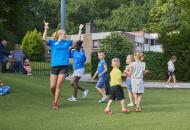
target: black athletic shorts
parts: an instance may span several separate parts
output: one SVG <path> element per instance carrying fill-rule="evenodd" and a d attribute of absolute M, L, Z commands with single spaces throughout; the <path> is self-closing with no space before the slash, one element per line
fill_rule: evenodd
<path fill-rule="evenodd" d="M 68 75 L 68 65 L 60 65 L 62 66 L 57 66 L 51 67 L 51 74 L 56 75 L 63 74 L 64 75 Z"/>
<path fill-rule="evenodd" d="M 125 99 L 124 94 L 123 88 L 119 85 L 115 85 L 117 86 L 111 86 L 110 89 L 110 100 L 117 100 L 115 99 L 120 100 Z"/>
<path fill-rule="evenodd" d="M 171 76 L 175 75 L 174 74 L 174 71 L 168 71 L 168 75 Z"/>

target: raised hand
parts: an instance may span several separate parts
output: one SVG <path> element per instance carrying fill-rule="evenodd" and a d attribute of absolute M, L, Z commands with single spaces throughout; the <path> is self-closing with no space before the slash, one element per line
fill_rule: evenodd
<path fill-rule="evenodd" d="M 79 29 L 82 30 L 84 26 L 83 24 L 80 24 Z"/>
<path fill-rule="evenodd" d="M 44 29 L 49 29 L 49 23 L 44 20 Z"/>

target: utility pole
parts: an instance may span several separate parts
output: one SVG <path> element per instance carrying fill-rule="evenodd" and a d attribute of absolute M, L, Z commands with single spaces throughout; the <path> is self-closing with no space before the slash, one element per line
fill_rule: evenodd
<path fill-rule="evenodd" d="M 65 31 L 66 31 L 66 26 L 65 28 L 66 22 L 66 0 L 61 0 L 61 29 Z"/>

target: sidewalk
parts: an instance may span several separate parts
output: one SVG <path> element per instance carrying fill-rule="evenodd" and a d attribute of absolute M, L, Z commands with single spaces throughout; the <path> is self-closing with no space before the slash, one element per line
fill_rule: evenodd
<path fill-rule="evenodd" d="M 165 85 L 167 84 L 164 82 L 150 82 L 152 81 L 148 82 L 150 81 L 144 83 L 145 88 L 166 88 Z M 187 88 L 189 88 L 190 90 L 190 83 L 186 83 L 180 82 L 182 83 L 177 83 L 178 86 L 181 86 L 177 88 L 175 87 L 167 88 L 169 89 L 175 88 L 177 89 L 184 88 L 182 89 Z M 97 81 L 92 81 L 91 78 L 91 74 L 84 74 L 80 81 L 92 82 L 96 82 Z M 71 80 L 72 75 L 68 75 L 70 76 L 65 79 L 67 80 Z M 125 83 L 124 84 L 123 82 L 124 86 L 126 86 Z"/>

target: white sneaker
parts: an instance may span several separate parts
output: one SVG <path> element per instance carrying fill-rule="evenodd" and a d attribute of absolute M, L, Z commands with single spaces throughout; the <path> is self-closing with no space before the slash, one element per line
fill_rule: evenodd
<path fill-rule="evenodd" d="M 83 98 L 85 98 L 88 94 L 89 90 L 87 88 L 83 93 Z"/>
<path fill-rule="evenodd" d="M 130 103 L 126 105 L 130 107 L 133 106 L 135 105 L 133 103 Z"/>
<path fill-rule="evenodd" d="M 171 86 L 170 85 L 166 85 L 167 88 L 171 88 Z"/>
<path fill-rule="evenodd" d="M 105 103 L 107 100 L 107 96 L 103 96 L 105 97 L 102 97 L 102 99 L 98 100 L 98 103 Z"/>
<path fill-rule="evenodd" d="M 101 99 L 103 102 L 106 102 L 108 98 L 109 97 L 105 96 Z"/>
<path fill-rule="evenodd" d="M 99 102 L 97 103 L 103 103 L 102 99 L 101 99 L 97 101 Z"/>
<path fill-rule="evenodd" d="M 71 97 L 66 100 L 71 101 L 77 101 L 77 98 L 76 98 L 72 96 L 73 97 Z"/>

